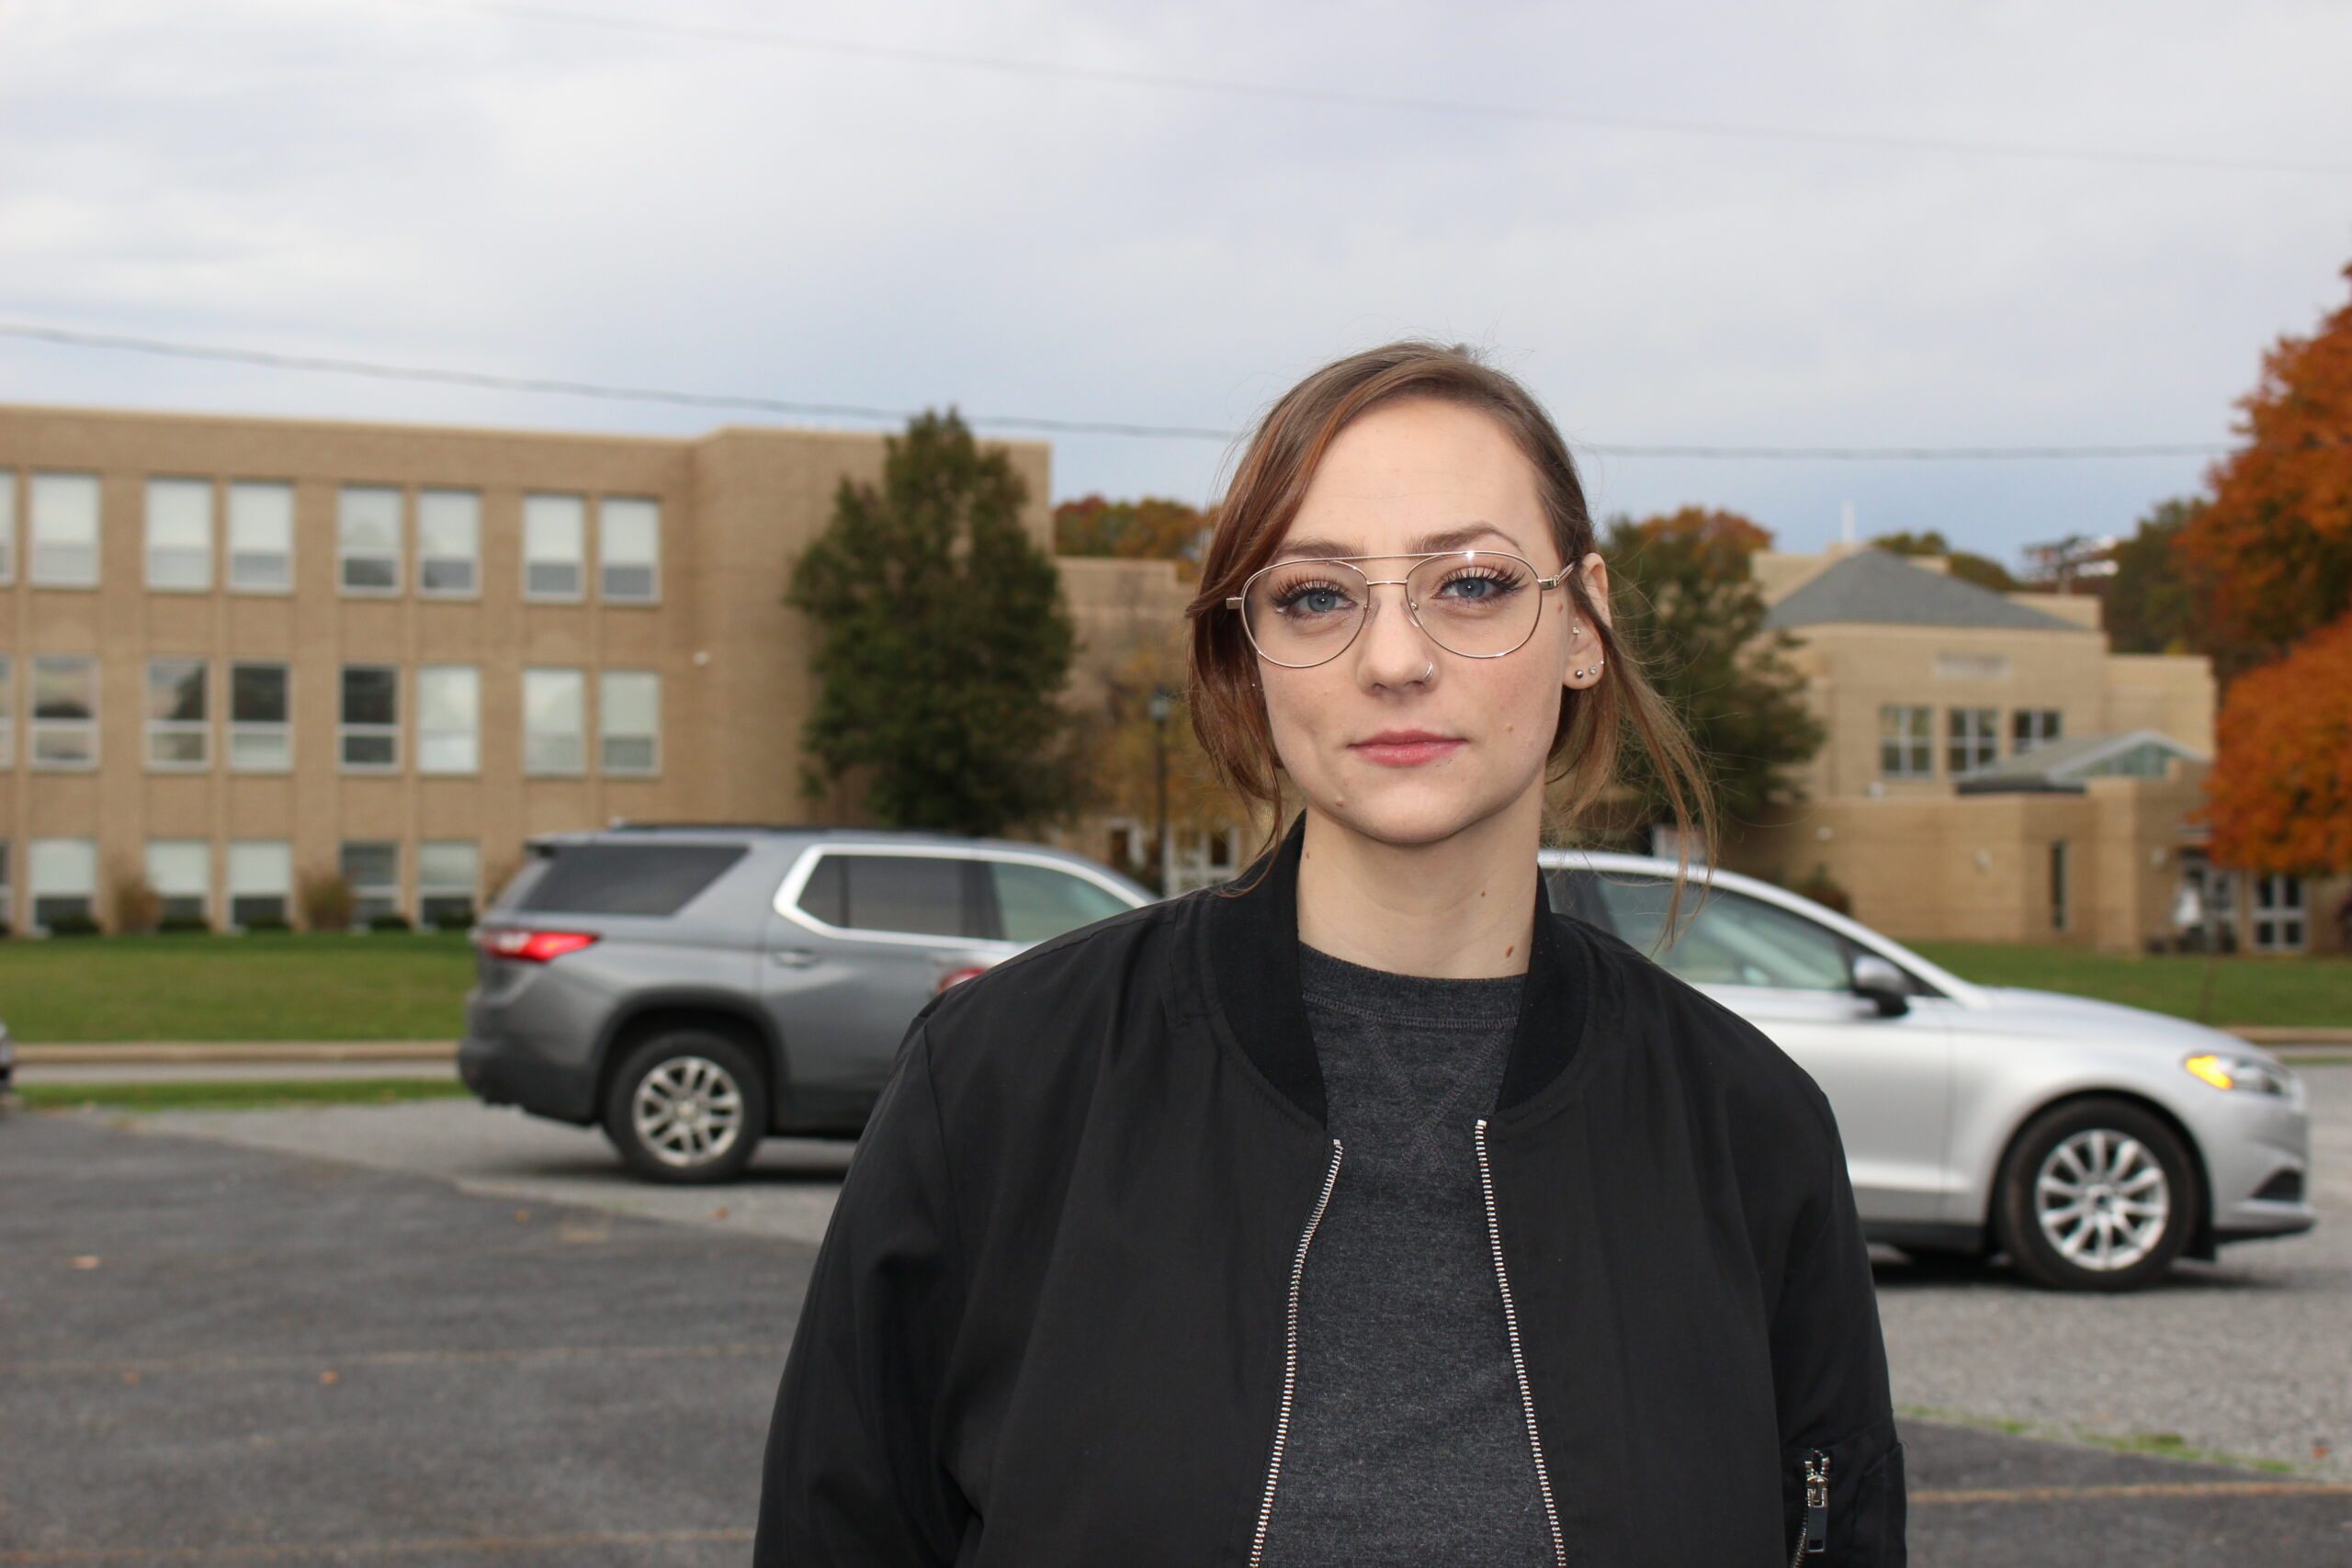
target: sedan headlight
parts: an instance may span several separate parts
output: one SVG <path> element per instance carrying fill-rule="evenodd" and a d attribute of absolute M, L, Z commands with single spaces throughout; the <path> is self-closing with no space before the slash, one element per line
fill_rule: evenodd
<path fill-rule="evenodd" d="M 2284 1097 L 2291 1092 L 2293 1078 L 2285 1069 L 2256 1057 L 2211 1053 L 2189 1056 L 2182 1063 L 2185 1069 L 2209 1085 L 2222 1090 L 2235 1090 Z"/>

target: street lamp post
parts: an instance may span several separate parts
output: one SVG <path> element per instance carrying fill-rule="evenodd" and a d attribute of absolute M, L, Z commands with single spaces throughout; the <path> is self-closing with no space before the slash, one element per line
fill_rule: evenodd
<path fill-rule="evenodd" d="M 1155 727 L 1155 760 L 1157 818 L 1157 890 L 1165 897 L 1170 891 L 1170 856 L 1168 787 L 1167 730 L 1174 702 L 1172 694 L 1165 686 L 1155 686 L 1148 702 L 1148 712 Z"/>

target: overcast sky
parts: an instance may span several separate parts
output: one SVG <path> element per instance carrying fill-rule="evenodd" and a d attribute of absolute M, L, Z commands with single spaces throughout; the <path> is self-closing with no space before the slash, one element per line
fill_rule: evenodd
<path fill-rule="evenodd" d="M 2266 344 L 2342 302 L 2352 248 L 2352 6 L 2312 2 L 1481 4 L 872 0 L 855 7 L 757 0 L 0 0 L 0 321 L 290 353 L 831 403 L 1231 428 L 1317 363 L 1405 333 L 1475 342 L 1532 383 L 1577 442 L 1812 446 L 2222 443 Z M 1933 527 L 1989 554 L 2071 532 L 2111 533 L 2200 478 L 2200 457 L 1967 462 L 1706 460 L 1593 455 L 1587 468 L 1600 509 L 1640 513 L 1690 502 L 1747 511 L 1797 548 L 1832 538 L 1848 499 L 1865 532 Z M 17 401 L 689 434 L 755 416 L 270 370 L 0 339 L 0 399 Z M 1634 130 L 1162 86 L 595 26 L 597 16 L 1135 73 L 1549 111 L 1917 140 L 2336 164 L 2335 173 L 2176 166 Z M 1215 440 L 1056 436 L 1056 493 L 1210 497 L 1228 452 Z"/>

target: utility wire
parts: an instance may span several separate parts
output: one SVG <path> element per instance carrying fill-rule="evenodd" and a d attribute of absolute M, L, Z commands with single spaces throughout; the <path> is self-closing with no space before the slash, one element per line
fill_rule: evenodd
<path fill-rule="evenodd" d="M 303 355 L 62 329 L 0 321 L 0 338 L 300 371 L 634 402 L 899 423 L 914 416 L 911 410 L 628 386 Z M 2222 445 L 2191 443 L 1999 446 L 1788 446 L 1578 442 L 1582 450 L 1613 457 L 1732 459 L 1942 460 L 2056 459 L 2212 456 L 2229 449 Z M 974 427 L 1074 434 L 1103 434 L 1170 439 L 1231 441 L 1245 433 L 1233 429 L 1007 415 L 965 415 Z"/>
<path fill-rule="evenodd" d="M 759 28 L 690 22 L 549 6 L 519 0 L 395 0 L 409 6 L 824 54 L 1187 92 L 1209 93 L 1326 105 L 1679 135 L 2029 160 L 2287 174 L 2352 175 L 2352 164 L 2210 153 L 2018 143 L 1624 115 L 1305 86 L 817 38 Z"/>

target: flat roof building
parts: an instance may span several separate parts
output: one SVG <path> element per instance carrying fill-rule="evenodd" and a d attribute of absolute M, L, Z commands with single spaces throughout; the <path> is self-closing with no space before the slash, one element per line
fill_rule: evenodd
<path fill-rule="evenodd" d="M 797 739 L 813 696 L 807 622 L 782 604 L 790 561 L 829 520 L 839 483 L 880 478 L 882 434 L 739 427 L 685 439 L 0 407 L 0 916 L 19 931 L 81 913 L 111 921 L 117 889 L 144 881 L 172 915 L 231 926 L 299 916 L 303 880 L 340 873 L 358 897 L 360 917 L 396 912 L 427 919 L 472 908 L 537 833 L 629 819 L 805 819 Z M 1025 523 L 1049 548 L 1049 448 L 1001 443 L 1029 489 Z"/>

